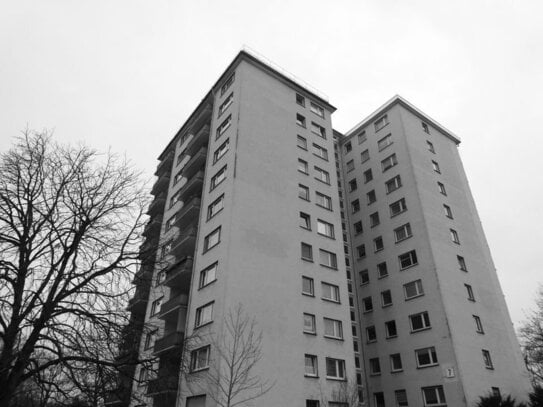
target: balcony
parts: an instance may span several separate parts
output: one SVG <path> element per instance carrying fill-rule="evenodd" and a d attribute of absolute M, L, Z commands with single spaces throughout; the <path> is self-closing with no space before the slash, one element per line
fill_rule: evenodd
<path fill-rule="evenodd" d="M 209 137 L 209 131 L 210 127 L 206 124 L 199 129 L 192 137 L 191 141 L 187 145 L 185 150 L 187 154 L 192 155 L 202 147 L 207 145 Z"/>
<path fill-rule="evenodd" d="M 149 380 L 147 387 L 147 396 L 153 396 L 164 395 L 168 393 L 172 393 L 176 394 L 177 392 L 179 377 L 173 372 L 171 376 L 159 377 L 155 379 Z"/>
<path fill-rule="evenodd" d="M 185 313 L 186 313 L 186 309 L 188 302 L 188 296 L 184 294 L 181 294 L 170 299 L 162 305 L 159 313 L 158 318 L 162 319 L 166 319 L 172 316 L 177 315 L 177 311 L 183 307 Z"/>
<path fill-rule="evenodd" d="M 187 225 L 197 219 L 200 210 L 201 200 L 200 196 L 193 196 L 187 198 L 182 207 L 176 215 L 176 219 L 174 225 L 181 229 L 185 228 Z"/>
<path fill-rule="evenodd" d="M 136 291 L 135 295 L 130 299 L 128 303 L 127 310 L 135 313 L 144 312 L 146 307 L 147 301 L 147 295 L 144 295 L 140 292 Z"/>
<path fill-rule="evenodd" d="M 202 146 L 196 153 L 192 155 L 188 162 L 186 164 L 183 169 L 183 176 L 189 179 L 199 170 L 204 168 L 206 160 L 207 154 L 207 146 Z"/>
<path fill-rule="evenodd" d="M 162 222 L 162 217 L 152 217 L 148 223 L 146 225 L 143 232 L 143 236 L 148 237 L 154 235 L 158 235 Z"/>
<path fill-rule="evenodd" d="M 166 193 L 164 192 L 155 197 L 153 201 L 150 205 L 147 212 L 148 215 L 153 216 L 158 212 L 159 212 L 163 213 L 166 199 Z"/>
<path fill-rule="evenodd" d="M 159 176 L 165 172 L 169 172 L 170 171 L 174 156 L 175 153 L 173 149 L 172 150 L 168 152 L 164 158 L 158 165 L 154 175 Z"/>
<path fill-rule="evenodd" d="M 130 399 L 130 394 L 128 389 L 121 387 L 107 391 L 104 400 L 104 405 L 110 407 L 123 407 L 128 406 Z"/>
<path fill-rule="evenodd" d="M 193 256 L 195 248 L 195 244 L 197 233 L 197 227 L 194 223 L 191 227 L 188 227 L 180 233 L 176 240 L 171 252 L 177 259 L 184 259 L 182 258 Z"/>
<path fill-rule="evenodd" d="M 192 271 L 193 261 L 192 257 L 187 257 L 170 267 L 166 272 L 166 276 L 165 280 L 163 284 L 171 288 L 173 287 L 177 288 L 188 287 L 190 283 Z"/>
<path fill-rule="evenodd" d="M 157 355 L 173 350 L 179 350 L 183 343 L 184 336 L 183 332 L 176 331 L 156 340 L 154 346 L 154 354 Z"/>
<path fill-rule="evenodd" d="M 202 185 L 203 187 L 204 173 L 205 171 L 201 170 L 196 173 L 189 179 L 187 181 L 179 191 L 179 199 L 184 201 L 189 197 L 195 195 L 201 195 Z"/>
<path fill-rule="evenodd" d="M 163 191 L 166 191 L 169 185 L 170 178 L 170 174 L 168 173 L 163 173 L 157 180 L 153 186 L 151 192 L 151 194 L 156 196 L 157 195 Z"/>

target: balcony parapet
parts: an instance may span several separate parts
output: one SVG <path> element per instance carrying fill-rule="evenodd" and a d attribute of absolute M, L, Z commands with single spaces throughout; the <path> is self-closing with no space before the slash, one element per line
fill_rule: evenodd
<path fill-rule="evenodd" d="M 194 220 L 198 218 L 199 213 L 201 204 L 201 200 L 200 196 L 192 196 L 187 198 L 180 210 L 177 212 L 175 221 L 174 225 L 181 229 L 185 227 Z"/>
<path fill-rule="evenodd" d="M 159 176 L 163 173 L 170 170 L 173 162 L 174 155 L 175 153 L 173 149 L 166 154 L 166 155 L 163 159 L 158 165 L 154 175 Z"/>
<path fill-rule="evenodd" d="M 154 354 L 158 355 L 168 351 L 176 349 L 180 349 L 183 343 L 184 337 L 184 333 L 180 331 L 175 331 L 155 341 L 154 350 Z"/>
<path fill-rule="evenodd" d="M 166 272 L 166 277 L 164 283 L 165 286 L 179 288 L 186 286 L 190 283 L 191 276 L 192 272 L 193 261 L 192 257 L 185 257 L 179 262 L 171 266 Z"/>

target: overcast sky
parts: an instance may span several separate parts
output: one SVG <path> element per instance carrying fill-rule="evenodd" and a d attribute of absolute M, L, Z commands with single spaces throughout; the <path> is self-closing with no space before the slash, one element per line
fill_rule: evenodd
<path fill-rule="evenodd" d="M 211 1 L 143 1 L 127 0 L 105 1 L 0 1 L 0 151 L 5 151 L 23 128 L 54 130 L 59 141 L 82 141 L 101 150 L 110 149 L 125 154 L 151 178 L 157 156 L 245 43 L 288 71 L 324 92 L 338 109 L 332 118 L 334 127 L 344 133 L 394 95 L 398 93 L 463 139 L 460 151 L 511 314 L 517 327 L 534 304 L 537 285 L 543 281 L 540 253 L 543 249 L 543 195 L 541 114 L 543 86 L 543 1 L 412 0 L 302 1 L 247 0 Z"/>

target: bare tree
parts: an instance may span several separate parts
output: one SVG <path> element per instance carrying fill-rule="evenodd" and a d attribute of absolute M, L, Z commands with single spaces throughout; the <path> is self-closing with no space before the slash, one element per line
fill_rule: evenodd
<path fill-rule="evenodd" d="M 335 388 L 333 388 L 329 397 L 324 392 L 322 388 L 320 388 L 320 405 L 323 407 L 341 406 L 342 407 L 357 407 L 360 405 L 359 392 L 358 387 L 355 380 L 346 380 L 335 384 Z"/>
<path fill-rule="evenodd" d="M 55 143 L 47 133 L 34 133 L 26 131 L 12 149 L 0 156 L 0 405 L 7 405 L 23 383 L 34 382 L 49 386 L 51 392 L 73 397 L 73 387 L 63 387 L 61 378 L 76 384 L 89 367 L 116 367 L 111 357 L 116 351 L 121 329 L 127 319 L 125 308 L 129 285 L 138 253 L 139 232 L 143 224 L 146 195 L 138 173 L 123 160 L 111 154 L 100 155 L 87 147 L 71 147 Z"/>
<path fill-rule="evenodd" d="M 526 365 L 532 377 L 532 381 L 534 385 L 543 385 L 543 287 L 541 284 L 537 293 L 536 304 L 536 309 L 529 314 L 527 319 L 520 329 L 520 337 Z"/>

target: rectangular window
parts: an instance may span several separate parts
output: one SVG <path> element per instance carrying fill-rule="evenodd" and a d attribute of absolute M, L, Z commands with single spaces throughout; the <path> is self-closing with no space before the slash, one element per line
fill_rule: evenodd
<path fill-rule="evenodd" d="M 394 229 L 395 242 L 397 243 L 409 238 L 412 237 L 412 231 L 409 223 L 408 223 Z"/>
<path fill-rule="evenodd" d="M 396 407 L 408 407 L 408 402 L 406 390 L 401 389 L 403 390 L 396 390 L 395 393 Z"/>
<path fill-rule="evenodd" d="M 355 200 L 351 202 L 351 209 L 352 213 L 356 213 L 356 212 L 360 211 L 360 203 L 358 199 L 355 199 Z"/>
<path fill-rule="evenodd" d="M 334 238 L 334 225 L 331 224 L 322 220 L 318 219 L 317 222 L 317 231 L 318 233 L 327 237 Z"/>
<path fill-rule="evenodd" d="M 332 202 L 330 197 L 319 192 L 316 192 L 316 204 L 326 209 L 332 210 Z"/>
<path fill-rule="evenodd" d="M 311 122 L 311 131 L 315 134 L 324 139 L 326 139 L 326 132 L 325 128 L 321 126 L 314 122 Z"/>
<path fill-rule="evenodd" d="M 448 218 L 453 219 L 453 216 L 451 208 L 448 205 L 444 204 L 443 205 L 445 212 L 445 214 Z"/>
<path fill-rule="evenodd" d="M 423 122 L 421 122 L 422 127 L 424 132 L 428 134 L 429 134 L 429 128 L 427 124 Z"/>
<path fill-rule="evenodd" d="M 322 282 L 321 285 L 322 295 L 322 299 L 339 303 L 340 301 L 339 291 L 339 287 L 328 283 Z"/>
<path fill-rule="evenodd" d="M 315 155 L 327 161 L 328 161 L 328 151 L 324 148 L 316 144 L 313 144 L 314 154 Z"/>
<path fill-rule="evenodd" d="M 213 164 L 215 164 L 218 160 L 224 156 L 229 149 L 229 139 L 226 139 L 224 143 L 220 146 L 217 149 L 214 153 L 213 158 Z"/>
<path fill-rule="evenodd" d="M 300 212 L 300 227 L 305 228 L 303 229 L 311 230 L 311 222 L 310 215 L 302 212 Z"/>
<path fill-rule="evenodd" d="M 432 166 L 433 170 L 437 173 L 441 173 L 440 170 L 439 164 L 436 161 L 432 160 Z"/>
<path fill-rule="evenodd" d="M 342 323 L 341 321 L 327 318 L 324 318 L 324 336 L 329 338 L 338 339 L 343 339 Z"/>
<path fill-rule="evenodd" d="M 154 300 L 151 306 L 151 316 L 153 316 L 159 313 L 160 311 L 163 300 L 163 297 L 161 297 L 155 300 Z"/>
<path fill-rule="evenodd" d="M 374 227 L 380 224 L 379 213 L 377 212 L 373 212 L 375 213 L 370 214 L 370 226 L 373 227 Z"/>
<path fill-rule="evenodd" d="M 407 210 L 407 207 L 405 202 L 405 198 L 401 198 L 400 200 L 396 201 L 389 205 L 390 212 L 390 216 L 393 217 Z"/>
<path fill-rule="evenodd" d="M 457 258 L 460 270 L 464 271 L 468 271 L 467 268 L 465 260 L 462 256 L 457 255 Z"/>
<path fill-rule="evenodd" d="M 438 183 L 438 188 L 440 193 L 446 196 L 447 195 L 446 190 L 444 184 L 443 184 L 439 182 Z"/>
<path fill-rule="evenodd" d="M 403 270 L 418 264 L 416 252 L 417 251 L 413 250 L 398 256 L 400 266 L 400 270 Z"/>
<path fill-rule="evenodd" d="M 304 107 L 305 107 L 305 99 L 302 95 L 298 94 L 296 94 L 296 103 Z"/>
<path fill-rule="evenodd" d="M 370 375 L 380 375 L 381 373 L 380 363 L 379 358 L 371 358 L 369 359 Z"/>
<path fill-rule="evenodd" d="M 378 147 L 379 151 L 381 151 L 392 144 L 393 143 L 391 134 L 389 134 L 379 140 L 378 141 Z"/>
<path fill-rule="evenodd" d="M 202 288 L 210 284 L 216 280 L 216 273 L 218 265 L 218 264 L 217 262 L 204 269 L 200 272 L 199 284 L 199 288 Z"/>
<path fill-rule="evenodd" d="M 214 201 L 208 206 L 207 215 L 207 220 L 211 219 L 212 218 L 224 208 L 224 194 L 221 195 L 221 196 Z"/>
<path fill-rule="evenodd" d="M 172 208 L 179 200 L 181 195 L 180 195 L 179 191 L 173 195 L 170 199 L 170 208 Z"/>
<path fill-rule="evenodd" d="M 375 129 L 376 132 L 383 128 L 389 123 L 387 115 L 385 115 L 380 118 L 374 123 Z"/>
<path fill-rule="evenodd" d="M 335 379 L 344 380 L 346 376 L 345 375 L 345 364 L 344 360 L 330 358 L 326 357 L 326 377 L 330 379 Z"/>
<path fill-rule="evenodd" d="M 212 302 L 205 305 L 198 308 L 197 308 L 196 312 L 195 323 L 195 328 L 197 328 L 204 325 L 209 323 L 212 322 L 213 306 L 213 302 Z"/>
<path fill-rule="evenodd" d="M 319 249 L 319 259 L 320 265 L 321 265 L 335 269 L 337 269 L 337 258 L 336 254 L 322 249 Z"/>
<path fill-rule="evenodd" d="M 304 243 L 301 243 L 301 258 L 308 261 L 312 261 L 313 260 L 312 253 L 312 246 L 308 244 Z"/>
<path fill-rule="evenodd" d="M 304 276 L 302 278 L 302 294 L 310 296 L 314 296 L 314 280 L 311 278 Z"/>
<path fill-rule="evenodd" d="M 222 85 L 220 94 L 222 97 L 233 83 L 235 79 L 235 73 L 233 73 L 226 81 L 223 85 Z"/>
<path fill-rule="evenodd" d="M 296 124 L 300 126 L 305 128 L 306 126 L 306 120 L 304 116 L 300 114 L 297 114 L 296 117 Z"/>
<path fill-rule="evenodd" d="M 158 331 L 157 329 L 153 330 L 153 331 L 146 333 L 144 344 L 144 350 L 147 350 L 153 347 Z"/>
<path fill-rule="evenodd" d="M 404 284 L 404 289 L 405 299 L 407 300 L 418 297 L 424 295 L 423 286 L 422 287 L 422 282 L 420 279 Z"/>
<path fill-rule="evenodd" d="M 369 273 L 367 269 L 359 272 L 360 280 L 360 284 L 363 285 L 368 284 L 369 282 Z"/>
<path fill-rule="evenodd" d="M 387 307 L 392 305 L 392 297 L 391 290 L 385 290 L 381 292 L 381 301 L 382 307 Z"/>
<path fill-rule="evenodd" d="M 355 222 L 353 226 L 354 226 L 354 230 L 356 235 L 363 233 L 363 226 L 361 221 L 356 221 L 358 222 Z"/>
<path fill-rule="evenodd" d="M 220 169 L 211 179 L 210 186 L 210 192 L 214 189 L 227 178 L 226 177 L 227 166 L 226 165 Z"/>
<path fill-rule="evenodd" d="M 354 160 L 349 160 L 346 164 L 346 168 L 347 172 L 350 172 L 354 170 Z"/>
<path fill-rule="evenodd" d="M 374 342 L 377 340 L 377 336 L 375 326 L 370 326 L 366 328 L 366 332 L 367 342 L 369 343 Z"/>
<path fill-rule="evenodd" d="M 302 149 L 307 150 L 307 140 L 303 137 L 299 135 L 297 135 L 297 146 Z"/>
<path fill-rule="evenodd" d="M 384 249 L 384 245 L 383 238 L 380 236 L 373 239 L 374 248 L 374 252 L 376 252 L 380 251 Z"/>
<path fill-rule="evenodd" d="M 298 160 L 298 171 L 302 173 L 307 175 L 308 173 L 308 164 L 305 160 L 299 159 Z"/>
<path fill-rule="evenodd" d="M 348 182 L 349 188 L 349 192 L 353 192 L 353 191 L 357 190 L 357 183 L 356 179 L 353 179 Z"/>
<path fill-rule="evenodd" d="M 348 152 L 352 151 L 352 145 L 350 141 L 346 143 L 345 143 L 344 147 L 345 151 L 345 154 L 350 153 Z"/>
<path fill-rule="evenodd" d="M 411 332 L 415 332 L 423 330 L 428 329 L 431 327 L 430 322 L 429 315 L 427 311 L 411 315 L 409 317 L 411 328 Z"/>
<path fill-rule="evenodd" d="M 324 118 L 324 109 L 320 106 L 312 102 L 310 102 L 310 111 L 322 118 Z"/>
<path fill-rule="evenodd" d="M 310 196 L 309 189 L 307 186 L 300 184 L 298 186 L 298 197 L 302 199 L 308 201 L 310 200 Z"/>
<path fill-rule="evenodd" d="M 452 241 L 457 244 L 460 244 L 458 233 L 454 229 L 450 229 L 450 236 Z"/>
<path fill-rule="evenodd" d="M 357 249 L 357 258 L 360 259 L 364 258 L 366 255 L 366 251 L 365 246 L 366 245 L 362 244 L 358 246 L 357 245 L 356 251 Z"/>
<path fill-rule="evenodd" d="M 195 372 L 209 367 L 210 347 L 209 345 L 195 350 L 191 351 L 191 356 L 190 371 Z"/>
<path fill-rule="evenodd" d="M 427 147 L 430 152 L 435 154 L 435 150 L 433 144 L 429 141 L 428 140 L 426 141 Z"/>
<path fill-rule="evenodd" d="M 370 159 L 369 150 L 367 149 L 361 153 L 361 163 L 364 163 Z"/>
<path fill-rule="evenodd" d="M 306 400 L 306 406 L 304 407 L 320 407 L 320 404 L 318 400 L 308 400 L 310 399 Z"/>
<path fill-rule="evenodd" d="M 305 376 L 316 377 L 318 377 L 318 375 L 317 356 L 315 355 L 305 354 Z"/>
<path fill-rule="evenodd" d="M 494 369 L 493 366 L 490 353 L 488 350 L 482 350 L 483 359 L 485 367 L 488 369 Z"/>
<path fill-rule="evenodd" d="M 397 337 L 397 330 L 395 320 L 393 320 L 385 322 L 385 326 L 386 338 L 392 338 Z"/>
<path fill-rule="evenodd" d="M 233 92 L 229 94 L 229 95 L 220 106 L 218 112 L 218 117 L 220 117 L 227 109 L 232 103 L 233 101 Z"/>
<path fill-rule="evenodd" d="M 377 201 L 375 190 L 371 190 L 366 194 L 367 196 L 367 204 L 370 205 Z"/>
<path fill-rule="evenodd" d="M 391 179 L 387 181 L 386 181 L 385 185 L 387 194 L 392 192 L 398 189 L 402 186 L 400 175 L 397 175 Z"/>
<path fill-rule="evenodd" d="M 424 367 L 434 366 L 438 364 L 437 356 L 434 346 L 426 348 L 415 350 L 416 359 L 417 363 L 417 367 L 421 368 Z"/>
<path fill-rule="evenodd" d="M 330 174 L 326 171 L 318 167 L 314 167 L 315 170 L 317 175 L 315 178 L 320 181 L 324 183 L 329 185 L 330 183 Z"/>
<path fill-rule="evenodd" d="M 364 312 L 369 312 L 373 310 L 373 306 L 372 297 L 370 296 L 362 299 L 363 311 Z"/>
<path fill-rule="evenodd" d="M 399 372 L 403 370 L 402 362 L 401 359 L 401 355 L 398 353 L 394 354 L 390 354 L 390 364 L 391 372 Z"/>
<path fill-rule="evenodd" d="M 316 324 L 315 315 L 307 313 L 304 313 L 303 315 L 304 321 L 303 333 L 313 334 L 316 334 Z"/>
<path fill-rule="evenodd" d="M 472 285 L 464 284 L 467 292 L 468 298 L 468 300 L 473 301 L 475 301 L 475 299 L 472 287 L 470 286 Z"/>
<path fill-rule="evenodd" d="M 380 392 L 377 392 L 373 394 L 374 402 L 375 407 L 385 407 L 385 404 L 384 393 Z"/>
<path fill-rule="evenodd" d="M 484 331 L 480 317 L 476 315 L 473 315 L 473 317 L 476 327 L 476 332 L 479 333 L 484 334 Z"/>
<path fill-rule="evenodd" d="M 361 144 L 367 140 L 367 137 L 365 131 L 361 131 L 361 132 L 357 134 L 358 144 Z"/>
<path fill-rule="evenodd" d="M 364 183 L 367 183 L 373 180 L 372 170 L 371 169 L 367 169 L 369 170 L 364 171 L 363 175 L 364 179 Z"/>
<path fill-rule="evenodd" d="M 398 164 L 397 158 L 395 154 L 392 154 L 381 161 L 382 171 L 384 172 Z"/>
<path fill-rule="evenodd" d="M 425 387 L 421 389 L 423 397 L 424 407 L 446 407 L 446 402 L 444 392 L 442 386 L 434 386 L 432 387 Z"/>
<path fill-rule="evenodd" d="M 388 276 L 388 269 L 387 264 L 386 262 L 382 262 L 378 264 L 377 263 L 378 278 L 380 279 L 385 277 Z"/>
<path fill-rule="evenodd" d="M 204 242 L 204 252 L 206 252 L 220 243 L 221 230 L 220 226 L 213 231 L 205 237 Z"/>
<path fill-rule="evenodd" d="M 232 122 L 232 116 L 231 114 L 226 117 L 226 118 L 219 126 L 216 130 L 216 140 L 220 138 L 226 131 L 230 126 Z"/>

